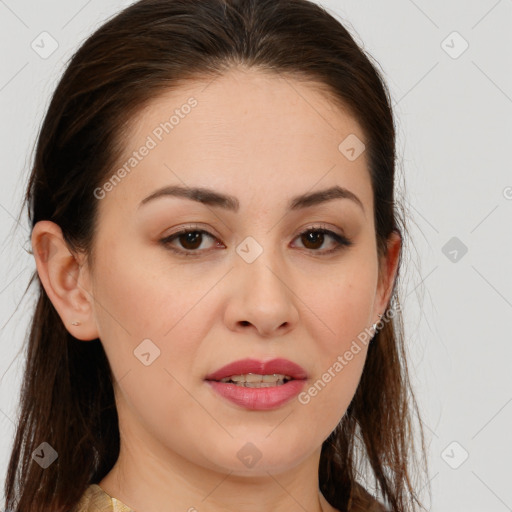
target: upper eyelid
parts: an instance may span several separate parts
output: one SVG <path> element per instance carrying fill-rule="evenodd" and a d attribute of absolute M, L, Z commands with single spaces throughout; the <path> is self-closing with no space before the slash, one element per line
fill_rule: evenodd
<path fill-rule="evenodd" d="M 196 224 L 192 224 L 181 227 L 176 231 L 162 238 L 165 239 L 185 233 L 190 232 L 200 232 L 214 238 L 219 239 L 219 237 L 200 225 Z M 314 223 L 311 225 L 305 227 L 298 231 L 295 237 L 309 231 L 322 230 L 329 231 L 338 236 L 342 238 L 348 238 L 342 229 L 340 233 L 336 232 L 335 228 L 330 227 L 326 224 L 319 222 L 321 223 Z"/>

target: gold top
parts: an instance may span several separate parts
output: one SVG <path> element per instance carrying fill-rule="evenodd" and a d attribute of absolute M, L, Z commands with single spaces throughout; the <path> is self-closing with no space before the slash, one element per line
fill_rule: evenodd
<path fill-rule="evenodd" d="M 107 493 L 97 484 L 90 484 L 82 496 L 78 504 L 73 508 L 72 512 L 136 512 L 116 498 L 112 497 Z M 363 491 L 367 498 L 366 502 L 352 507 L 352 495 L 349 501 L 348 510 L 352 512 L 389 512 L 389 510 L 381 503 L 372 497 L 365 491 Z M 361 488 L 359 484 L 356 485 Z"/>
<path fill-rule="evenodd" d="M 134 512 L 133 510 L 117 499 L 108 495 L 98 484 L 90 484 L 82 496 L 79 502 L 73 510 L 72 512 Z"/>

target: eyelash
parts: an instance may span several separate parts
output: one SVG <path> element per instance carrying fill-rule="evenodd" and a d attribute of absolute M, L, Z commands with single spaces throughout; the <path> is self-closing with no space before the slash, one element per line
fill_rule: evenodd
<path fill-rule="evenodd" d="M 170 250 L 182 256 L 189 257 L 199 257 L 204 251 L 194 250 L 195 251 L 177 249 L 171 245 L 171 242 L 183 235 L 190 233 L 200 233 L 208 236 L 215 240 L 217 238 L 206 231 L 195 226 L 188 226 L 160 240 L 160 243 Z M 323 251 L 312 249 L 305 249 L 308 251 L 322 255 L 328 255 L 338 251 L 344 248 L 352 246 L 354 244 L 349 239 L 330 230 L 322 226 L 313 226 L 298 234 L 296 238 L 308 233 L 319 233 L 328 235 L 336 241 L 337 245 L 334 249 Z"/>

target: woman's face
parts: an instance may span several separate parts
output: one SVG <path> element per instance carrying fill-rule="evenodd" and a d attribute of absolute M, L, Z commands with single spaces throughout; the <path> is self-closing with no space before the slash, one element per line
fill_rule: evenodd
<path fill-rule="evenodd" d="M 284 471 L 319 453 L 320 446 L 342 418 L 357 388 L 368 348 L 357 337 L 377 321 L 388 300 L 379 284 L 372 192 L 362 130 L 353 118 L 333 105 L 311 85 L 253 71 L 234 71 L 212 81 L 191 83 L 154 100 L 136 119 L 125 141 L 126 153 L 96 196 L 99 203 L 99 227 L 96 235 L 94 267 L 79 277 L 93 298 L 91 315 L 113 370 L 122 441 L 130 452 L 180 464 L 191 464 L 241 475 Z M 307 377 L 273 389 L 251 389 L 232 384 L 212 384 L 204 378 L 227 364 L 249 358 L 264 362 L 277 358 L 288 360 L 303 368 Z M 189 194 L 149 196 L 165 187 L 179 187 Z M 218 393 L 215 389 L 234 390 L 237 402 Z M 346 190 L 346 194 L 315 195 L 329 189 Z M 198 187 L 209 191 L 202 195 L 191 192 Z M 339 242 L 337 236 L 350 240 L 350 246 Z M 171 237 L 184 228 L 190 233 Z M 284 392 L 292 384 L 293 395 Z M 80 326 L 72 333 L 79 338 Z"/>

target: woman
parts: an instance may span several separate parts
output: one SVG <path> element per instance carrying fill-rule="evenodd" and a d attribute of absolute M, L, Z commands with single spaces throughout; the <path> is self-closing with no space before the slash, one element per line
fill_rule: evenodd
<path fill-rule="evenodd" d="M 21 414 L 6 481 L 6 508 L 19 512 L 159 511 L 168 510 L 319 511 L 418 510 L 419 500 L 411 478 L 413 447 L 411 408 L 415 404 L 408 379 L 396 290 L 404 235 L 394 197 L 395 134 L 389 96 L 380 75 L 343 26 L 318 5 L 304 0 L 141 0 L 114 17 L 93 34 L 75 54 L 56 89 L 40 133 L 27 195 L 39 297 L 33 320 L 22 392 Z M 368 490 L 368 469 L 374 475 L 375 491 Z"/>

